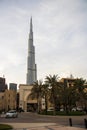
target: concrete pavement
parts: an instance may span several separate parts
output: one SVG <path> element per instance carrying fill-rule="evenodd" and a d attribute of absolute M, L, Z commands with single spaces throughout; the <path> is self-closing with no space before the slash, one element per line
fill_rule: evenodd
<path fill-rule="evenodd" d="M 54 123 L 6 123 L 4 124 L 8 124 L 12 126 L 13 126 L 14 130 L 85 130 L 85 128 L 73 127 L 66 126 L 62 126 L 58 124 Z"/>
<path fill-rule="evenodd" d="M 83 124 L 85 122 L 82 122 L 84 118 L 87 118 L 85 117 L 80 117 L 82 118 L 81 120 L 79 116 L 79 120 L 80 119 L 78 122 L 80 123 L 76 123 L 74 122 L 78 120 L 75 120 L 75 119 L 78 117 L 75 117 L 76 118 L 74 119 L 73 119 L 74 117 L 72 119 L 75 121 L 73 121 L 73 127 L 70 127 L 68 123 L 61 124 L 60 122 L 52 123 L 48 123 L 44 120 L 47 120 L 47 118 L 40 118 L 43 116 L 39 115 L 37 116 L 33 115 L 33 118 L 36 118 L 42 120 L 42 119 L 46 122 L 42 123 L 43 122 L 37 123 L 29 123 L 31 122 L 27 123 L 21 123 L 22 122 L 18 123 L 17 123 L 15 122 L 16 123 L 9 121 L 11 122 L 4 122 L 4 120 L 0 122 L 2 123 L 0 124 L 4 123 L 2 124 L 7 124 L 13 126 L 14 129 L 12 130 L 85 130 L 85 127 Z M 68 120 L 69 117 L 68 116 L 65 120 L 65 117 L 59 117 L 58 120 L 62 120 L 60 119 L 63 118 L 63 121 Z M 4 119 L 4 115 L 1 115 L 1 117 L 0 115 L 1 119 Z M 54 118 L 53 116 L 50 118 L 54 119 L 52 121 L 56 119 L 57 117 Z M 18 118 L 18 122 L 19 122 L 20 119 L 21 118 Z M 28 119 L 31 120 L 28 118 L 26 118 L 27 119 L 26 122 L 27 122 Z M 23 118 L 23 119 L 25 122 L 25 118 Z M 78 124 L 78 126 L 74 125 L 77 124 Z M 32 118 L 30 115 L 31 119 L 33 119 Z M 24 117 L 24 112 L 23 115 Z M 80 128 L 83 127 L 84 127 L 84 128 Z M 29 117 L 29 115 L 27 116 Z"/>

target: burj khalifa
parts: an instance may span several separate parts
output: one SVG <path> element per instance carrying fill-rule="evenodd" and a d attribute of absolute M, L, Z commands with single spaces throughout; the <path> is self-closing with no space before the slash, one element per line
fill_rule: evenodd
<path fill-rule="evenodd" d="M 35 48 L 33 44 L 33 27 L 32 22 L 32 18 L 31 16 L 30 23 L 30 29 L 28 43 L 28 51 L 27 64 L 27 75 L 26 84 L 28 85 L 32 85 L 35 81 L 36 83 L 37 77 L 37 68 L 35 62 Z"/>

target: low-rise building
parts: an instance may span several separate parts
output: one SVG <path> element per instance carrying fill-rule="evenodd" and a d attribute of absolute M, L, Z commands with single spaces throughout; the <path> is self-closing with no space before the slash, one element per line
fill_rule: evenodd
<path fill-rule="evenodd" d="M 4 92 L 0 92 L 0 111 L 4 111 L 5 110 L 5 106 L 4 97 Z"/>
<path fill-rule="evenodd" d="M 72 78 L 63 78 L 59 81 L 64 84 L 65 87 L 73 87 L 76 79 Z"/>
<path fill-rule="evenodd" d="M 16 93 L 17 95 L 16 91 L 12 90 L 5 90 L 4 96 L 5 108 L 6 112 L 7 111 L 11 109 L 16 109 Z"/>
<path fill-rule="evenodd" d="M 16 91 L 12 90 L 7 90 L 6 88 L 5 92 L 0 92 L 0 111 L 7 111 L 11 109 L 16 109 L 16 93 L 17 95 Z"/>
<path fill-rule="evenodd" d="M 34 86 L 30 85 L 32 86 L 24 84 L 20 84 L 19 87 L 19 107 L 23 109 L 25 111 L 33 111 L 37 110 L 38 102 L 37 104 L 37 99 L 32 99 L 30 96 L 32 87 Z"/>

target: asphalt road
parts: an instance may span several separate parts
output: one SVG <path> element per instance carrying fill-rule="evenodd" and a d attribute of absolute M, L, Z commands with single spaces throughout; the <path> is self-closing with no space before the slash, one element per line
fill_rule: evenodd
<path fill-rule="evenodd" d="M 1 122 L 8 123 L 6 122 L 13 123 L 56 123 L 56 124 L 69 126 L 70 125 L 69 120 L 70 117 L 72 120 L 72 125 L 76 126 L 80 126 L 84 127 L 84 120 L 85 118 L 86 120 L 87 116 L 51 116 L 39 115 L 36 113 L 22 112 L 24 113 L 19 113 L 18 118 L 5 118 L 4 115 L 1 115 L 0 118 L 0 124 Z"/>

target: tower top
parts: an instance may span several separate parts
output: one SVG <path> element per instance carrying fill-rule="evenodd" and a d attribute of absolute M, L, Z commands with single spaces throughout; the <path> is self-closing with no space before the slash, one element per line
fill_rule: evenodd
<path fill-rule="evenodd" d="M 32 17 L 31 15 L 30 22 L 30 33 L 33 32 L 33 28 L 32 21 Z"/>

